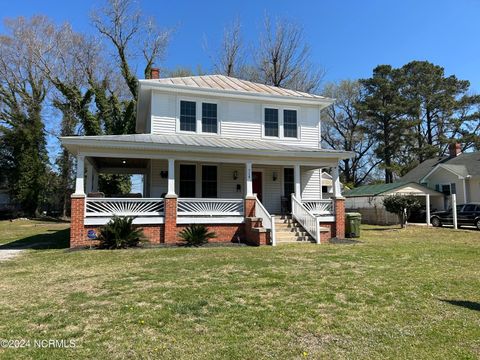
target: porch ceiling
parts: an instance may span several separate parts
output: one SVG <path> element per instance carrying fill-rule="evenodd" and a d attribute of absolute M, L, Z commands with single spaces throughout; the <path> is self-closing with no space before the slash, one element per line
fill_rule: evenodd
<path fill-rule="evenodd" d="M 149 159 L 125 158 L 126 159 L 121 158 L 101 157 L 94 157 L 92 159 L 96 167 L 100 169 L 105 168 L 126 168 L 124 169 L 133 168 L 138 169 L 143 168 L 147 168 Z"/>

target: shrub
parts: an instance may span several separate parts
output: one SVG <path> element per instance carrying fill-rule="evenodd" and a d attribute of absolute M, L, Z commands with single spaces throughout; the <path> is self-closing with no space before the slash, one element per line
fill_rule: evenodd
<path fill-rule="evenodd" d="M 397 195 L 390 195 L 383 199 L 383 204 L 388 212 L 394 213 L 398 215 L 402 229 L 405 225 L 406 221 L 410 215 L 411 212 L 420 208 L 421 205 L 417 197 L 413 196 Z"/>
<path fill-rule="evenodd" d="M 100 243 L 99 247 L 106 249 L 118 249 L 138 246 L 141 241 L 144 241 L 144 235 L 142 230 L 133 225 L 134 217 L 122 217 L 114 216 L 100 231 L 99 237 Z"/>
<path fill-rule="evenodd" d="M 192 224 L 186 228 L 181 231 L 179 235 L 183 242 L 184 241 L 186 246 L 200 246 L 208 242 L 209 239 L 216 238 L 216 234 L 213 232 L 209 232 L 207 227 L 202 224 Z"/>

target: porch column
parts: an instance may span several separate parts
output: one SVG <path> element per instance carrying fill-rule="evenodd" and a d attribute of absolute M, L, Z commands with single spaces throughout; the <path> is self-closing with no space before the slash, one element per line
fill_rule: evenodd
<path fill-rule="evenodd" d="M 85 156 L 78 153 L 77 158 L 76 181 L 75 191 L 74 195 L 85 195 L 84 184 L 84 166 Z"/>
<path fill-rule="evenodd" d="M 245 168 L 246 192 L 246 197 L 249 197 L 253 196 L 252 174 L 252 162 L 248 162 L 244 165 L 246 166 Z"/>
<path fill-rule="evenodd" d="M 93 191 L 93 175 L 94 177 L 93 170 L 93 165 L 87 159 L 86 166 L 86 191 L 87 195 L 88 193 Z"/>
<path fill-rule="evenodd" d="M 338 166 L 337 166 L 333 168 L 332 167 L 332 172 L 333 192 L 333 198 L 342 197 L 341 190 L 339 175 Z"/>
<path fill-rule="evenodd" d="M 85 159 L 84 155 L 78 154 L 77 157 L 76 182 L 75 187 L 75 193 L 71 197 L 71 212 L 70 235 L 70 247 L 78 247 L 87 245 L 88 242 L 85 236 L 84 220 L 85 212 L 85 206 L 84 177 L 84 163 Z"/>
<path fill-rule="evenodd" d="M 430 220 L 430 196 L 428 193 L 426 196 L 426 222 L 427 226 L 429 226 L 431 225 Z"/>
<path fill-rule="evenodd" d="M 98 192 L 98 189 L 99 175 L 97 170 L 94 166 L 93 170 L 92 179 L 92 191 L 94 192 Z"/>
<path fill-rule="evenodd" d="M 175 160 L 173 159 L 168 159 L 168 188 L 167 195 L 175 195 Z"/>
<path fill-rule="evenodd" d="M 301 183 L 300 166 L 299 164 L 295 164 L 294 167 L 294 174 L 295 192 L 295 196 L 299 201 L 301 198 Z"/>
<path fill-rule="evenodd" d="M 335 219 L 335 227 L 334 235 L 332 231 L 332 236 L 336 237 L 341 239 L 345 237 L 345 199 L 346 198 L 342 197 L 341 190 L 339 175 L 338 166 L 332 168 L 333 196 L 333 200 Z"/>
<path fill-rule="evenodd" d="M 318 198 L 323 199 L 323 168 L 321 168 L 319 169 L 320 173 L 319 185 L 320 189 L 320 197 Z"/>

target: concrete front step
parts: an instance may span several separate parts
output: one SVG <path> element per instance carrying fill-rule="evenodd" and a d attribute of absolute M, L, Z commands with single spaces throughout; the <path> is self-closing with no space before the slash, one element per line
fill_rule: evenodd
<path fill-rule="evenodd" d="M 277 245 L 282 244 L 308 244 L 315 243 L 313 239 L 310 238 L 306 240 L 277 240 Z"/>

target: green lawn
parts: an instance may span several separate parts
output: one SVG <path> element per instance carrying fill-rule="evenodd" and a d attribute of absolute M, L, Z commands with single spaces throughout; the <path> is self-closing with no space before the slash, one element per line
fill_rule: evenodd
<path fill-rule="evenodd" d="M 361 243 L 349 245 L 301 245 L 270 247 L 179 248 L 109 251 L 65 251 L 67 237 L 66 224 L 21 222 L 0 222 L 0 248 L 11 247 L 12 241 L 24 247 L 28 242 L 35 243 L 35 250 L 28 250 L 11 260 L 0 262 L 0 339 L 64 339 L 76 341 L 76 347 L 67 349 L 45 349 L 33 348 L 0 350 L 0 359 L 34 358 L 39 359 L 91 358 L 98 359 L 305 359 L 380 359 L 384 358 L 399 359 L 475 359 L 480 357 L 480 231 L 411 227 L 405 230 L 363 226 Z"/>

